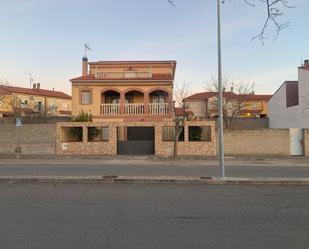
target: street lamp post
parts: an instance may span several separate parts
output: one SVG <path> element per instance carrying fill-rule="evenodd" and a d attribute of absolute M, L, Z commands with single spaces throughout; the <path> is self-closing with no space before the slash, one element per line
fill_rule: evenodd
<path fill-rule="evenodd" d="M 221 170 L 221 177 L 224 178 L 225 176 L 224 155 L 224 144 L 223 123 L 223 109 L 222 78 L 222 71 L 221 50 L 221 19 L 220 21 L 221 15 L 221 0 L 217 0 L 217 25 L 218 45 L 218 82 L 219 112 L 219 162 Z"/>

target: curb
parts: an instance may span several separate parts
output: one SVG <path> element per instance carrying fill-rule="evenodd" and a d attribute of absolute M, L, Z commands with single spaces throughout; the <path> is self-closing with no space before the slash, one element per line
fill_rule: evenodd
<path fill-rule="evenodd" d="M 309 178 L 242 178 L 228 177 L 224 178 L 214 177 L 197 177 L 163 176 L 94 176 L 0 176 L 0 183 L 105 183 L 114 184 L 118 183 L 137 184 L 188 184 L 211 185 L 263 185 L 296 186 L 309 186 Z"/>

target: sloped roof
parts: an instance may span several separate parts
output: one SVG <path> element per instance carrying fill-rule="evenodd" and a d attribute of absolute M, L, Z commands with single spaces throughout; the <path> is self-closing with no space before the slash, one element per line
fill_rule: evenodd
<path fill-rule="evenodd" d="M 188 110 L 184 110 L 183 108 L 179 107 L 175 107 L 174 111 L 175 109 L 175 115 L 178 116 L 185 116 L 183 115 L 187 114 L 193 115 L 193 112 Z"/>
<path fill-rule="evenodd" d="M 19 87 L 10 86 L 0 85 L 0 93 L 8 94 L 17 93 L 31 95 L 43 96 L 50 97 L 63 98 L 67 99 L 71 99 L 71 96 L 65 93 L 58 91 L 49 90 L 43 89 L 35 89 Z"/>
<path fill-rule="evenodd" d="M 227 99 L 233 99 L 252 100 L 263 100 L 267 101 L 273 96 L 271 95 L 250 94 L 236 94 L 233 92 L 223 92 L 223 97 Z M 186 99 L 185 97 L 185 101 L 192 100 L 202 100 L 211 98 L 218 95 L 218 92 L 200 92 L 202 93 L 197 93 L 187 97 Z"/>
<path fill-rule="evenodd" d="M 175 64 L 178 63 L 174 60 L 135 60 L 125 60 L 121 61 L 105 61 L 89 62 L 90 66 L 91 64 L 96 65 L 107 65 L 114 64 L 112 65 L 118 64 L 116 65 L 123 64 L 171 64 L 171 63 Z"/>

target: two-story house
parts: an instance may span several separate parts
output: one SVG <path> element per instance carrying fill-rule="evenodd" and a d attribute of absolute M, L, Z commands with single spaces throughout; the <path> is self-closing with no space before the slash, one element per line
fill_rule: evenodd
<path fill-rule="evenodd" d="M 223 105 L 226 113 L 232 115 L 233 112 L 237 111 L 237 117 L 268 117 L 268 109 L 267 104 L 272 95 L 248 94 L 237 94 L 233 92 L 223 92 Z M 184 100 L 187 110 L 192 111 L 196 117 L 206 118 L 209 117 L 218 117 L 218 92 L 201 92 L 201 93 L 197 93 L 187 97 Z"/>
<path fill-rule="evenodd" d="M 67 116 L 71 115 L 71 96 L 65 93 L 59 91 L 43 89 L 40 87 L 40 83 L 36 83 L 38 84 L 33 84 L 33 88 L 29 88 L 19 87 L 12 86 L 0 85 L 0 116 L 10 116 L 14 115 L 18 113 L 24 116 L 36 114 L 42 114 L 54 116 Z"/>
<path fill-rule="evenodd" d="M 128 154 L 168 156 L 173 155 L 174 147 L 175 127 L 174 116 L 179 114 L 173 106 L 173 82 L 175 77 L 176 61 L 172 60 L 152 61 L 107 61 L 89 62 L 86 56 L 82 60 L 82 76 L 71 79 L 72 89 L 72 115 L 77 117 L 81 113 L 90 113 L 92 117 L 92 122 L 81 122 L 57 123 L 57 154 L 98 154 L 107 155 Z M 216 147 L 215 124 L 211 121 L 204 121 L 196 122 L 186 121 L 182 134 L 179 139 L 178 150 L 178 155 L 216 155 Z"/>
<path fill-rule="evenodd" d="M 88 62 L 87 58 L 83 58 L 82 68 L 83 76 L 71 79 L 72 85 L 72 102 L 73 110 L 72 115 L 78 115 L 80 111 L 90 112 L 95 120 L 110 119 L 119 119 L 124 121 L 161 120 L 172 116 L 172 100 L 173 82 L 175 75 L 176 61 L 108 61 Z"/>

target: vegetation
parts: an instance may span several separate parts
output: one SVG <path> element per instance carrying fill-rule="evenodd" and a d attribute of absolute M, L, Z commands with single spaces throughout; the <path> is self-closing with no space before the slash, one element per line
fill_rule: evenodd
<path fill-rule="evenodd" d="M 87 112 L 84 112 L 83 110 L 81 111 L 80 111 L 78 116 L 73 117 L 72 120 L 74 122 L 92 122 L 92 114 Z M 83 129 L 80 129 L 80 127 L 71 127 L 71 132 L 70 130 L 72 137 L 79 141 L 82 141 L 83 135 Z M 89 127 L 88 130 L 88 139 L 91 140 L 99 134 L 99 129 L 98 129 L 95 127 Z"/>

